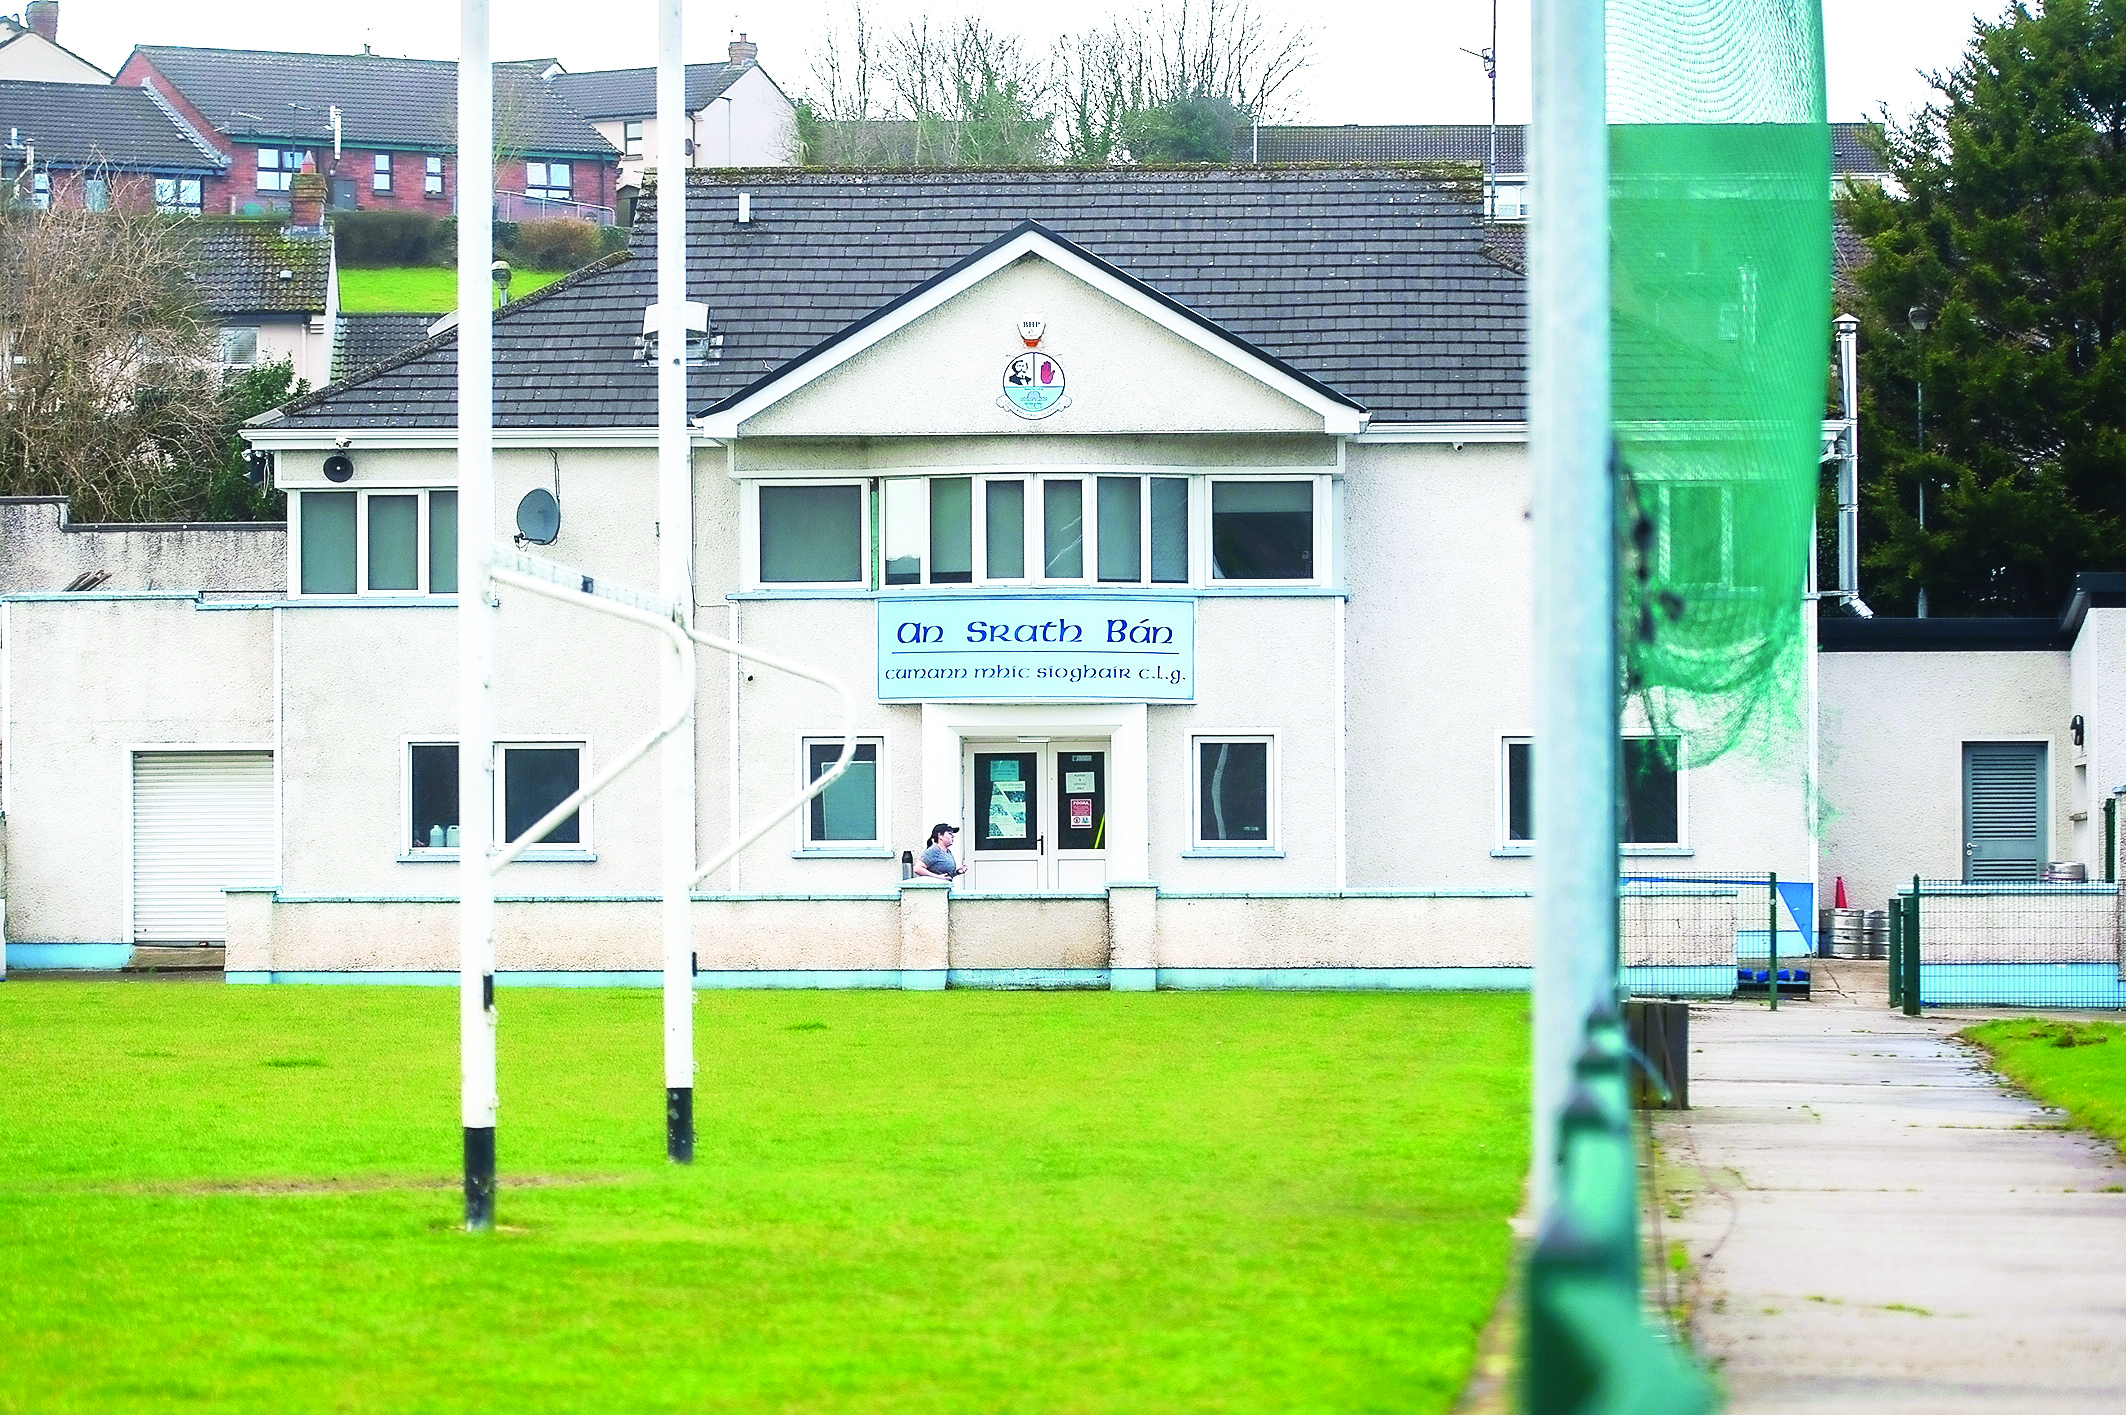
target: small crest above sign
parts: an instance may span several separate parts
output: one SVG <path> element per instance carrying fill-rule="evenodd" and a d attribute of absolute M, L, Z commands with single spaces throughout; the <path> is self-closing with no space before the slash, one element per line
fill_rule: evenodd
<path fill-rule="evenodd" d="M 1068 406 L 1071 400 L 1065 394 L 1066 380 L 1062 366 L 1049 354 L 1038 352 L 1028 352 L 1014 356 L 1005 367 L 999 405 L 1025 419 L 1040 419 Z"/>
<path fill-rule="evenodd" d="M 1045 333 L 1045 320 L 1021 320 L 1016 327 L 1023 343 L 1029 348 L 1038 347 Z"/>

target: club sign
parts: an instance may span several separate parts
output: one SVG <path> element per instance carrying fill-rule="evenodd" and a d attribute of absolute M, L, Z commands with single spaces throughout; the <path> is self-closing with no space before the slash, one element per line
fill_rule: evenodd
<path fill-rule="evenodd" d="M 1012 356 L 1005 366 L 999 405 L 1025 419 L 1034 420 L 1043 418 L 1071 404 L 1065 392 L 1066 380 L 1062 366 L 1051 354 L 1036 350 Z"/>
<path fill-rule="evenodd" d="M 878 699 L 883 702 L 1188 702 L 1194 699 L 1194 600 L 1187 598 L 1142 597 L 937 595 L 881 598 L 877 603 Z"/>

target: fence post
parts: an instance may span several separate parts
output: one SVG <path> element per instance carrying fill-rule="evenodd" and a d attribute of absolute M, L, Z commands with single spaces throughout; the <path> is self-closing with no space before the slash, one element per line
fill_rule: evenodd
<path fill-rule="evenodd" d="M 1890 893 L 1890 1007 L 1903 1007 L 1905 1002 L 1905 901 Z"/>
<path fill-rule="evenodd" d="M 1904 972 L 1903 1010 L 1906 1016 L 1922 1016 L 1921 965 L 1921 889 L 1919 876 L 1915 875 L 1905 921 L 1907 956 Z"/>
<path fill-rule="evenodd" d="M 1779 972 L 1777 944 L 1778 924 L 1778 894 L 1776 873 L 1769 873 L 1768 878 L 1768 963 L 1767 978 L 1770 1010 L 1776 1011 L 1778 1007 Z"/>

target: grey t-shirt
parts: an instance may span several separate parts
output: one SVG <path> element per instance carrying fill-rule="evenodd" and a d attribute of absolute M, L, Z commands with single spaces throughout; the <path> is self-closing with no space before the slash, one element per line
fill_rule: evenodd
<path fill-rule="evenodd" d="M 962 871 L 951 852 L 942 846 L 933 844 L 922 853 L 921 860 L 925 869 L 935 874 L 952 878 Z"/>

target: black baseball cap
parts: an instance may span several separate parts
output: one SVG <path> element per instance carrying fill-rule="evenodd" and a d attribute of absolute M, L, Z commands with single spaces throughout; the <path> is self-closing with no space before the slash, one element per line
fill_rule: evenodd
<path fill-rule="evenodd" d="M 960 833 L 960 828 L 954 825 L 941 823 L 934 826 L 929 836 L 929 842 L 934 843 L 940 834 L 948 832 L 956 834 Z"/>

